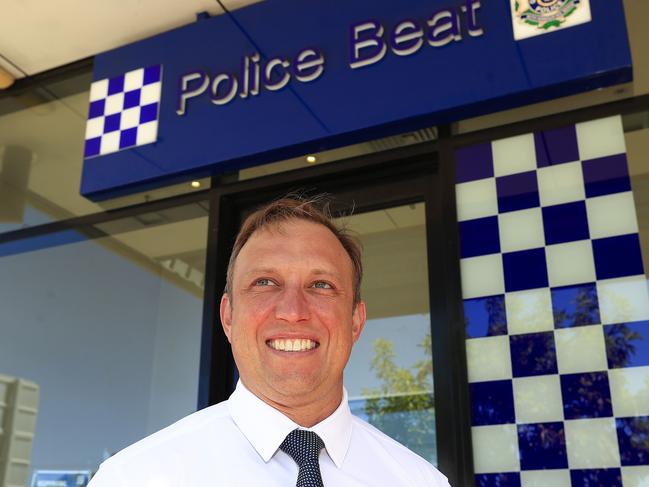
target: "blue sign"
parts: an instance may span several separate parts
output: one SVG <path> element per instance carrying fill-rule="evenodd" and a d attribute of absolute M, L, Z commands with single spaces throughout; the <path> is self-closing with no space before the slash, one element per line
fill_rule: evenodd
<path fill-rule="evenodd" d="M 33 474 L 31 487 L 86 487 L 90 480 L 90 471 L 37 471 Z"/>
<path fill-rule="evenodd" d="M 622 2 L 607 0 L 544 0 L 542 9 L 528 0 L 357 0 L 352 2 L 267 0 L 224 15 L 200 20 L 190 25 L 96 56 L 91 91 L 81 191 L 87 198 L 100 199 L 345 145 L 624 82 L 632 80 L 631 61 Z"/>

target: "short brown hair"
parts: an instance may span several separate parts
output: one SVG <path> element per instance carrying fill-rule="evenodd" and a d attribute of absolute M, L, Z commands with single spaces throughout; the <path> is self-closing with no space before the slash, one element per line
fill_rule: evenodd
<path fill-rule="evenodd" d="M 346 228 L 335 223 L 330 212 L 328 197 L 321 195 L 308 198 L 299 195 L 291 194 L 270 203 L 258 209 L 247 217 L 243 223 L 236 238 L 227 269 L 226 293 L 232 290 L 232 282 L 235 262 L 242 248 L 255 231 L 293 219 L 300 219 L 323 225 L 335 235 L 351 259 L 354 297 L 354 305 L 362 299 L 360 290 L 363 272 L 362 263 L 362 248 L 360 243 Z"/>

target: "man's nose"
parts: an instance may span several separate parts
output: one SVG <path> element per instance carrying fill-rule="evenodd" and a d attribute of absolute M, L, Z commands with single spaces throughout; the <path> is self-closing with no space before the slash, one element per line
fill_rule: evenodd
<path fill-rule="evenodd" d="M 276 307 L 276 317 L 281 320 L 298 323 L 297 322 L 308 320 L 310 316 L 309 312 L 309 308 L 304 290 L 296 286 L 287 286 L 280 295 Z"/>

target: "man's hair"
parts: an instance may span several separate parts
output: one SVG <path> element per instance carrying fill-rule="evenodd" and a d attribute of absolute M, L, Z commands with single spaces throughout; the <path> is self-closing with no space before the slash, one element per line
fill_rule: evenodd
<path fill-rule="evenodd" d="M 256 231 L 296 219 L 303 220 L 323 225 L 333 233 L 350 257 L 352 265 L 352 280 L 354 295 L 354 305 L 361 301 L 360 290 L 363 270 L 362 265 L 362 248 L 360 242 L 343 226 L 338 225 L 331 216 L 328 199 L 322 195 L 308 198 L 298 195 L 290 194 L 261 207 L 247 217 L 243 223 L 236 238 L 227 269 L 227 278 L 225 292 L 232 292 L 233 274 L 236 260 L 244 245 Z M 232 304 L 232 295 L 229 300 Z"/>

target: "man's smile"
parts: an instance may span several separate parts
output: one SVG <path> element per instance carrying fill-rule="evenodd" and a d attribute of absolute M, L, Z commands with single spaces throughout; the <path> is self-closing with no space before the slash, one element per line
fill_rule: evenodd
<path fill-rule="evenodd" d="M 296 339 L 275 339 L 267 340 L 266 343 L 272 349 L 280 351 L 293 352 L 302 352 L 314 349 L 318 347 L 319 343 L 313 340 L 305 338 L 298 338 Z"/>

